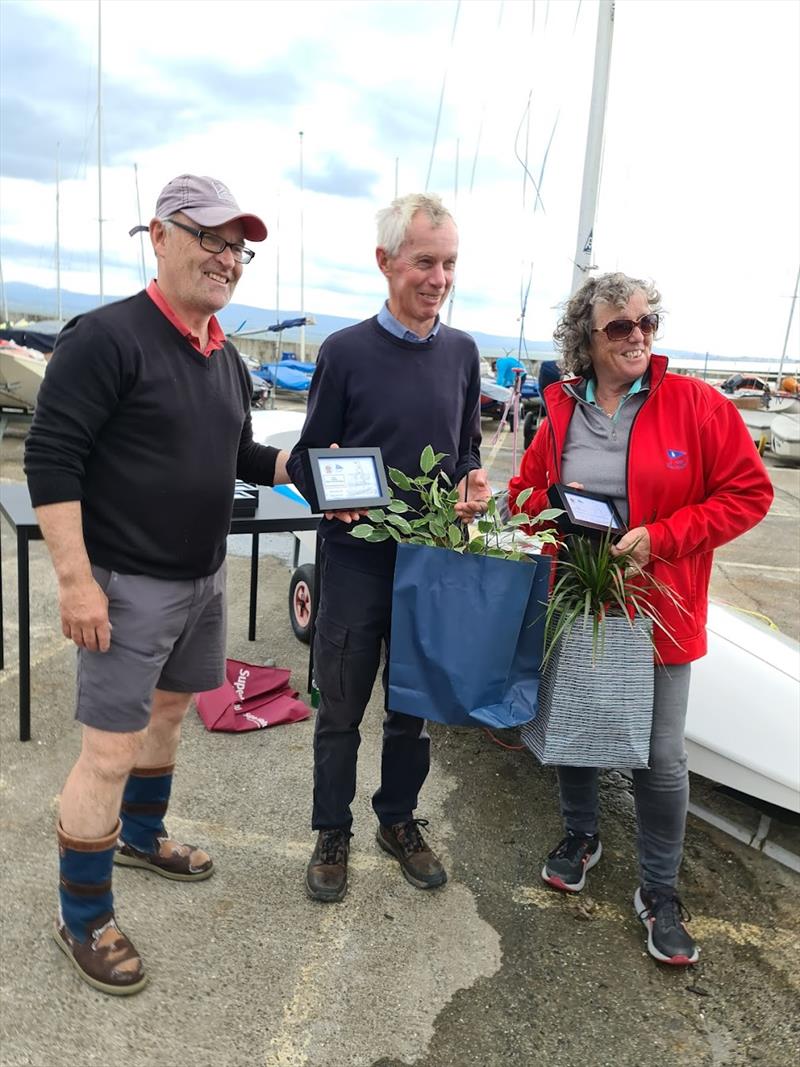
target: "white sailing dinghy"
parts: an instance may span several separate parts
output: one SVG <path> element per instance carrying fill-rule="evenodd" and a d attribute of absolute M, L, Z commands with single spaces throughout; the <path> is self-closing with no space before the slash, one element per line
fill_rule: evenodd
<path fill-rule="evenodd" d="M 751 617 L 711 602 L 708 611 L 708 656 L 693 663 L 686 728 L 686 741 L 690 769 L 706 778 L 795 813 L 800 813 L 800 644 Z"/>

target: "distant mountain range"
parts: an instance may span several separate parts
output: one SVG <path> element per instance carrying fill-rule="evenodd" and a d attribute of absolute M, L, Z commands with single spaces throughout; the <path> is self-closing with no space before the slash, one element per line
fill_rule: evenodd
<path fill-rule="evenodd" d="M 11 318 L 42 316 L 49 319 L 54 318 L 57 305 L 57 291 L 18 282 L 10 282 L 5 285 L 6 298 Z M 255 331 L 263 330 L 276 323 L 276 314 L 274 310 L 231 302 L 217 317 L 227 333 L 243 331 L 251 337 Z M 321 344 L 327 336 L 359 320 L 315 313 L 315 324 L 306 327 L 306 340 L 314 344 Z M 483 356 L 494 359 L 508 351 L 516 352 L 519 339 L 470 331 Z M 61 301 L 63 316 L 68 319 L 97 307 L 99 303 L 99 296 L 61 290 Z M 552 355 L 552 345 L 547 342 L 526 342 L 530 355 Z M 283 309 L 279 315 L 282 321 L 301 316 L 298 310 Z M 122 297 L 106 295 L 106 304 Z M 286 340 L 294 340 L 294 334 L 288 332 Z M 264 334 L 266 338 L 274 335 Z"/>
<path fill-rule="evenodd" d="M 706 369 L 716 377 L 724 372 L 750 369 L 766 373 L 775 373 L 779 367 L 776 360 L 762 357 L 734 358 L 682 350 L 667 349 L 659 345 L 657 350 L 669 356 L 672 367 L 704 373 Z M 34 316 L 52 318 L 57 305 L 57 291 L 18 282 L 7 282 L 5 286 L 5 294 L 11 319 Z M 250 336 L 276 323 L 276 314 L 274 310 L 233 303 L 227 306 L 218 316 L 223 327 L 229 333 L 243 332 Z M 517 353 L 519 338 L 469 331 L 484 358 L 494 359 L 508 352 Z M 306 327 L 306 340 L 313 344 L 321 344 L 330 334 L 355 323 L 356 319 L 319 314 L 314 316 L 316 323 Z M 62 311 L 66 320 L 99 306 L 99 296 L 61 290 Z M 527 355 L 534 359 L 554 358 L 552 342 L 526 340 Z M 798 373 L 797 359 L 788 359 L 785 365 L 785 373 Z M 281 311 L 281 321 L 301 316 L 299 311 L 285 309 Z M 294 340 L 297 335 L 289 331 L 285 340 Z M 106 296 L 106 303 L 121 298 L 117 296 Z M 275 337 L 265 333 L 264 337 Z"/>

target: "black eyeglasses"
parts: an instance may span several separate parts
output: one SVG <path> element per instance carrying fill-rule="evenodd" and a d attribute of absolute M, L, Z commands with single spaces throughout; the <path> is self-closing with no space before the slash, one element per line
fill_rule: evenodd
<path fill-rule="evenodd" d="M 185 231 L 197 239 L 204 250 L 216 255 L 223 254 L 226 248 L 230 248 L 235 261 L 245 264 L 251 262 L 255 255 L 255 251 L 240 244 L 226 241 L 219 235 L 203 230 L 197 230 L 185 224 L 174 219 L 168 219 L 164 221 Z M 130 237 L 138 232 L 148 231 L 148 227 L 142 225 L 132 228 L 129 232 Z"/>
<path fill-rule="evenodd" d="M 604 332 L 610 341 L 626 340 L 637 326 L 645 336 L 654 334 L 658 330 L 659 322 L 659 314 L 651 313 L 643 316 L 636 320 L 626 319 L 611 320 L 605 327 L 592 329 L 592 332 Z"/>

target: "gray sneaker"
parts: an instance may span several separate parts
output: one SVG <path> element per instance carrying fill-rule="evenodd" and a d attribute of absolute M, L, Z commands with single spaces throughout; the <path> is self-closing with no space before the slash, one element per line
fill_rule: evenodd
<path fill-rule="evenodd" d="M 639 887 L 634 898 L 634 906 L 638 916 L 648 931 L 647 949 L 651 956 L 660 962 L 675 966 L 688 966 L 698 961 L 699 949 L 684 925 L 684 921 L 690 921 L 691 916 L 674 889 L 657 887 L 649 891 Z"/>
<path fill-rule="evenodd" d="M 568 831 L 566 836 L 549 854 L 542 870 L 541 876 L 546 883 L 563 892 L 576 893 L 583 889 L 586 881 L 586 872 L 600 861 L 602 853 L 602 847 L 599 837 L 576 834 Z"/>

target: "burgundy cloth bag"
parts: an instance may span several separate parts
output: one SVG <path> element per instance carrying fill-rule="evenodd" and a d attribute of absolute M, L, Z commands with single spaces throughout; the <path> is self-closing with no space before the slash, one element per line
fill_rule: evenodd
<path fill-rule="evenodd" d="M 226 663 L 226 679 L 218 689 L 196 694 L 195 701 L 199 717 L 208 731 L 243 732 L 306 719 L 311 715 L 311 709 L 298 698 L 298 693 L 289 687 L 290 670 L 269 667 L 228 659 Z"/>

